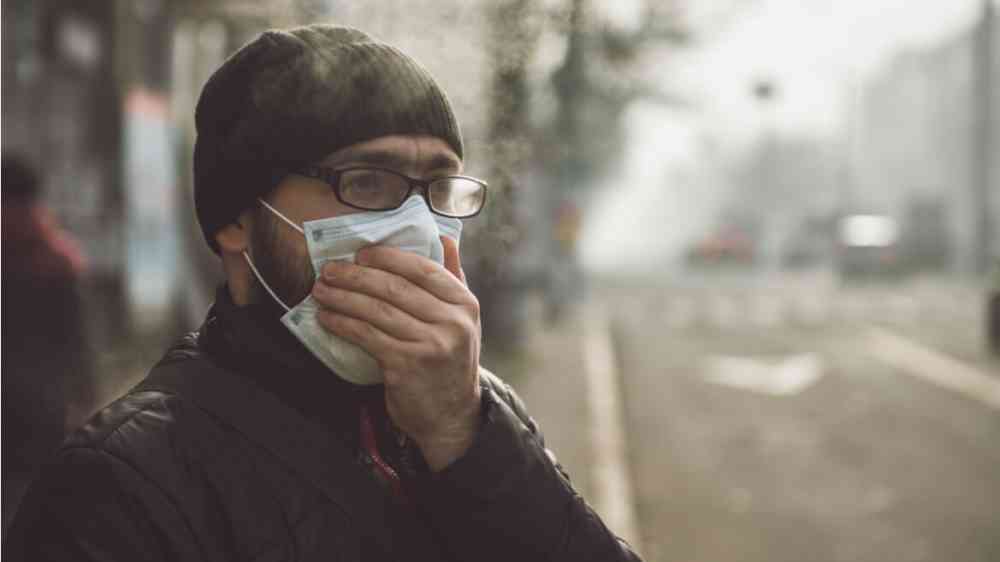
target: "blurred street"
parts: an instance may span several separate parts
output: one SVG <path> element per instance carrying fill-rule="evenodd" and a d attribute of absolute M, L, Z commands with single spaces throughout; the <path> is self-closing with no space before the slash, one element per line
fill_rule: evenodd
<path fill-rule="evenodd" d="M 822 273 L 762 281 L 734 275 L 606 282 L 596 287 L 589 306 L 605 311 L 620 379 L 627 448 L 626 463 L 633 481 L 636 519 L 648 560 L 813 560 L 820 561 L 945 560 L 988 561 L 1000 557 L 1000 521 L 995 514 L 1000 495 L 1000 363 L 987 357 L 980 339 L 983 299 L 974 287 L 941 278 L 921 278 L 895 284 L 839 286 Z M 557 431 L 549 440 L 579 479 L 591 466 L 581 459 L 579 433 Z M 917 377 L 920 368 L 937 371 L 943 381 L 969 374 L 992 383 L 990 387 L 953 390 Z M 552 409 L 561 401 L 539 405 L 538 381 L 523 386 L 535 411 Z M 562 367 L 536 375 L 571 379 Z M 559 447 L 575 451 L 566 459 Z"/>

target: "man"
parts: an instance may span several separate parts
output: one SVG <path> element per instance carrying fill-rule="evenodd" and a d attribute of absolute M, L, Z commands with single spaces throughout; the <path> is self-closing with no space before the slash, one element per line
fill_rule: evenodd
<path fill-rule="evenodd" d="M 401 52 L 352 29 L 318 25 L 262 35 L 227 60 L 205 85 L 196 113 L 195 206 L 207 241 L 221 257 L 227 280 L 201 329 L 169 352 L 147 379 L 68 440 L 56 460 L 28 494 L 5 546 L 16 558 L 118 560 L 632 560 L 636 557 L 579 498 L 545 449 L 540 434 L 509 387 L 478 367 L 480 338 L 477 301 L 462 282 L 455 218 L 476 215 L 485 201 L 485 183 L 461 175 L 463 145 L 448 99 L 426 72 Z"/>

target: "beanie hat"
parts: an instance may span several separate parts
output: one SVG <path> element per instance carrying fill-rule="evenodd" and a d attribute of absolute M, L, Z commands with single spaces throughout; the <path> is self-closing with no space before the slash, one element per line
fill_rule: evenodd
<path fill-rule="evenodd" d="M 289 173 L 350 145 L 392 134 L 426 134 L 444 139 L 461 159 L 464 151 L 460 131 L 447 96 L 426 70 L 404 53 L 353 28 L 316 24 L 283 31 L 266 31 L 229 57 L 205 83 L 194 114 L 197 134 L 194 152 L 194 198 L 197 217 L 208 244 L 218 253 L 214 235 L 271 190 Z"/>

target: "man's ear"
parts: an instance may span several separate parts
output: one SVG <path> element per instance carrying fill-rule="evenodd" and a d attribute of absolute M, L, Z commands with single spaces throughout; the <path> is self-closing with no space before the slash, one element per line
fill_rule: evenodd
<path fill-rule="evenodd" d="M 251 220 L 251 211 L 247 210 L 240 214 L 236 221 L 232 222 L 221 229 L 215 234 L 215 241 L 223 254 L 239 254 L 248 249 L 250 242 Z"/>
<path fill-rule="evenodd" d="M 233 302 L 239 306 L 243 306 L 250 303 L 253 297 L 252 284 L 252 274 L 243 255 L 249 248 L 251 239 L 252 223 L 252 214 L 249 210 L 243 212 L 236 220 L 219 230 L 215 235 L 215 239 L 220 251 L 220 255 L 228 286 Z"/>

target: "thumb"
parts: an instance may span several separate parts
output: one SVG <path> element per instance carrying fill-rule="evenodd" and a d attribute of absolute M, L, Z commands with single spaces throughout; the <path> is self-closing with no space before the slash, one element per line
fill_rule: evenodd
<path fill-rule="evenodd" d="M 465 275 L 461 267 L 461 261 L 458 244 L 455 240 L 445 236 L 440 237 L 443 246 L 444 262 L 444 267 L 464 283 L 466 283 Z"/>

